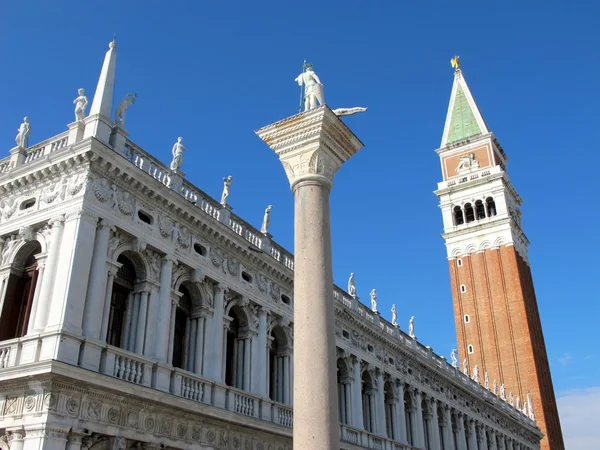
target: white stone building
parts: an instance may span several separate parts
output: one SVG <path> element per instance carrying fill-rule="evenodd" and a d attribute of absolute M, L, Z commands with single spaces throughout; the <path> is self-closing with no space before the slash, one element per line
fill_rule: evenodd
<path fill-rule="evenodd" d="M 118 108 L 119 122 L 111 120 L 117 44 L 110 44 L 88 116 L 68 125 L 68 131 L 33 146 L 16 146 L 0 164 L 0 436 L 1 450 L 56 450 L 148 448 L 276 450 L 291 449 L 293 373 L 293 255 L 187 181 L 180 170 L 181 158 L 168 167 L 130 141 L 124 127 L 125 108 Z M 331 302 L 335 302 L 341 449 L 518 450 L 539 448 L 540 432 L 531 419 L 337 287 L 333 287 Z"/>

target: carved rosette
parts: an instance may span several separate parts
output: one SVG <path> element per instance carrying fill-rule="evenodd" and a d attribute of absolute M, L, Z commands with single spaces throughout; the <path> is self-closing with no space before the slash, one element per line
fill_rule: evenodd
<path fill-rule="evenodd" d="M 340 166 L 364 146 L 350 130 L 326 105 L 322 106 L 296 115 L 260 129 L 256 133 L 280 158 L 292 187 L 299 181 L 311 176 L 322 176 L 330 185 L 333 181 L 333 177 Z"/>

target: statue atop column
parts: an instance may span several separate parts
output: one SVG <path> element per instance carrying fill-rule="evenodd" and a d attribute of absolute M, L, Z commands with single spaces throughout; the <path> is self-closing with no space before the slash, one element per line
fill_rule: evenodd
<path fill-rule="evenodd" d="M 414 326 L 414 316 L 411 316 L 411 318 L 409 321 L 409 325 L 408 330 L 409 332 L 409 336 L 414 339 L 416 336 L 415 337 Z"/>
<path fill-rule="evenodd" d="M 354 278 L 354 273 L 351 273 L 348 282 L 348 293 L 351 297 L 356 298 L 356 290 Z"/>
<path fill-rule="evenodd" d="M 270 215 L 272 207 L 272 205 L 268 205 L 268 206 L 265 211 L 261 228 L 261 233 L 265 235 L 268 234 L 268 229 L 270 225 Z"/>
<path fill-rule="evenodd" d="M 137 94 L 128 93 L 122 101 L 118 106 L 115 112 L 115 124 L 119 127 L 125 129 L 125 113 L 130 106 L 135 103 L 137 98 Z"/>
<path fill-rule="evenodd" d="M 307 111 L 317 107 L 317 100 L 320 105 L 324 104 L 324 100 L 323 85 L 319 78 L 313 70 L 313 65 L 309 63 L 305 63 L 303 67 L 303 71 L 295 80 L 299 86 L 304 87 L 304 110 Z"/>
<path fill-rule="evenodd" d="M 229 196 L 230 192 L 230 186 L 232 181 L 232 177 L 231 175 L 224 178 L 223 179 L 224 185 L 222 193 L 222 195 L 220 203 L 223 207 L 227 205 L 227 200 Z"/>
<path fill-rule="evenodd" d="M 371 307 L 372 311 L 376 313 L 377 311 L 377 296 L 376 289 L 372 289 L 371 293 L 370 291 L 371 303 Z"/>
<path fill-rule="evenodd" d="M 392 315 L 392 325 L 397 327 L 398 326 L 397 317 L 397 312 L 395 304 L 393 304 L 391 309 Z"/>
<path fill-rule="evenodd" d="M 178 137 L 176 142 L 172 148 L 172 154 L 173 158 L 169 168 L 173 171 L 178 171 L 182 165 L 183 159 L 183 153 L 185 152 L 185 148 L 182 142 L 183 137 Z"/>
<path fill-rule="evenodd" d="M 25 149 L 28 145 L 28 139 L 31 132 L 31 125 L 28 117 L 24 117 L 23 122 L 18 129 L 18 133 L 15 140 L 17 147 Z"/>
<path fill-rule="evenodd" d="M 88 100 L 84 93 L 85 92 L 83 88 L 79 88 L 78 91 L 78 97 L 72 102 L 75 106 L 75 122 L 82 122 L 85 117 L 85 111 L 88 104 Z"/>
<path fill-rule="evenodd" d="M 457 349 L 452 349 L 451 355 L 452 365 L 455 369 L 457 366 Z"/>

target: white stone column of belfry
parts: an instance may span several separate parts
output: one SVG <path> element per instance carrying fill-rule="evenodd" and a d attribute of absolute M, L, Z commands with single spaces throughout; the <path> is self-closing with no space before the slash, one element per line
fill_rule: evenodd
<path fill-rule="evenodd" d="M 251 388 L 251 392 L 262 397 L 267 397 L 267 386 L 266 382 L 267 378 L 267 310 L 261 307 L 257 312 L 259 321 L 258 324 L 258 333 L 255 346 L 253 346 L 254 351 L 252 369 L 253 373 L 251 379 L 252 384 Z M 289 397 L 287 403 L 289 403 Z"/>
<path fill-rule="evenodd" d="M 33 328 L 32 332 L 40 332 L 45 329 L 52 298 L 52 291 L 54 286 L 57 263 L 59 257 L 62 238 L 64 227 L 64 217 L 53 219 L 50 223 L 52 229 L 50 237 L 50 243 L 47 255 L 44 271 L 44 276 L 42 280 L 40 293 L 38 299 L 38 304 L 36 310 L 35 319 L 33 323 Z"/>
<path fill-rule="evenodd" d="M 158 333 L 156 344 L 155 353 L 156 357 L 161 361 L 166 363 L 168 358 L 168 350 L 169 338 L 171 331 L 170 326 L 166 326 L 165 322 L 171 317 L 171 309 L 172 305 L 170 293 L 171 293 L 171 282 L 173 265 L 177 261 L 172 257 L 168 255 L 162 258 L 162 264 L 160 276 L 160 286 L 158 308 L 158 318 L 162 322 L 157 331 Z"/>
<path fill-rule="evenodd" d="M 404 382 L 399 382 L 397 386 L 398 394 L 398 398 L 396 406 L 396 441 L 406 444 L 407 443 L 406 416 L 405 406 L 404 391 Z"/>
<path fill-rule="evenodd" d="M 351 388 L 352 390 L 351 394 L 352 414 L 352 426 L 359 429 L 364 429 L 361 385 L 362 381 L 361 376 L 360 359 L 353 355 L 353 379 Z"/>
<path fill-rule="evenodd" d="M 224 328 L 223 320 L 224 312 L 224 291 L 223 287 L 219 285 L 214 285 L 214 292 L 213 306 L 214 310 L 213 316 L 210 321 L 210 328 L 207 336 L 209 341 L 205 346 L 205 375 L 211 379 L 219 383 L 223 382 L 222 368 L 223 364 Z"/>
<path fill-rule="evenodd" d="M 377 426 L 375 432 L 381 436 L 386 436 L 385 409 L 384 384 L 383 373 L 380 369 L 376 371 L 377 383 L 376 411 L 375 414 L 376 422 Z"/>
<path fill-rule="evenodd" d="M 90 271 L 90 280 L 87 291 L 83 322 L 83 335 L 95 339 L 101 339 L 100 334 L 102 322 L 98 317 L 102 317 L 107 279 L 107 274 L 108 270 L 106 262 L 111 227 L 102 219 L 97 226 L 96 234 Z"/>
<path fill-rule="evenodd" d="M 429 441 L 432 449 L 439 449 L 441 448 L 439 428 L 439 421 L 437 407 L 437 400 L 433 398 L 427 400 L 430 404 L 432 412 L 431 426 L 430 433 L 430 437 Z"/>
<path fill-rule="evenodd" d="M 294 419 L 293 436 L 294 448 L 306 450 L 317 449 L 321 450 L 338 449 L 340 444 L 336 378 L 336 355 L 334 327 L 334 310 L 332 295 L 333 288 L 329 197 L 334 175 L 341 165 L 361 148 L 362 144 L 346 126 L 326 105 L 318 107 L 258 130 L 257 134 L 278 154 L 288 176 L 295 200 L 294 243 L 295 251 L 294 270 Z"/>

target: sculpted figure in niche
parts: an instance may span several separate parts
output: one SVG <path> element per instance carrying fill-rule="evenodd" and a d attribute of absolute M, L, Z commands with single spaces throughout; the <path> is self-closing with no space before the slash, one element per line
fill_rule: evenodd
<path fill-rule="evenodd" d="M 88 104 L 88 100 L 84 93 L 84 88 L 79 88 L 78 91 L 78 97 L 72 102 L 75 106 L 75 121 L 78 122 L 83 121 L 85 117 L 85 110 Z"/>
<path fill-rule="evenodd" d="M 411 338 L 415 338 L 414 325 L 414 316 L 411 316 L 411 318 L 409 321 L 409 335 Z"/>
<path fill-rule="evenodd" d="M 223 207 L 227 205 L 227 200 L 229 196 L 230 192 L 230 187 L 232 179 L 232 176 L 227 176 L 229 177 L 223 178 L 224 185 L 221 199 L 220 203 Z"/>
<path fill-rule="evenodd" d="M 134 94 L 128 93 L 123 100 L 118 106 L 115 112 L 115 124 L 123 129 L 125 126 L 125 113 L 130 106 L 135 103 L 138 95 Z"/>
<path fill-rule="evenodd" d="M 31 132 L 31 125 L 28 117 L 24 117 L 23 122 L 18 129 L 18 133 L 15 140 L 17 147 L 23 148 L 27 148 L 28 143 L 28 139 Z"/>
<path fill-rule="evenodd" d="M 397 312 L 395 304 L 393 304 L 391 309 L 392 315 L 392 325 L 397 327 L 398 326 L 397 319 Z"/>
<path fill-rule="evenodd" d="M 471 154 L 464 155 L 459 158 L 459 163 L 456 169 L 457 173 L 463 170 L 470 169 L 475 169 L 479 167 L 479 163 L 476 160 L 475 154 L 471 153 Z"/>
<path fill-rule="evenodd" d="M 177 140 L 172 149 L 172 153 L 173 159 L 170 165 L 170 169 L 173 171 L 179 170 L 182 164 L 183 160 L 183 153 L 185 152 L 185 148 L 182 142 L 183 137 L 178 137 Z"/>
<path fill-rule="evenodd" d="M 269 205 L 266 209 L 264 215 L 262 224 L 261 229 L 261 233 L 265 235 L 268 234 L 268 229 L 270 225 L 270 214 L 272 209 L 272 205 Z"/>
<path fill-rule="evenodd" d="M 348 294 L 354 298 L 356 298 L 356 289 L 354 279 L 354 273 L 351 273 L 348 282 Z"/>
<path fill-rule="evenodd" d="M 455 368 L 457 367 L 457 349 L 453 349 L 451 353 L 452 366 Z"/>
<path fill-rule="evenodd" d="M 377 296 L 376 289 L 372 289 L 371 293 L 370 291 L 371 303 L 371 308 L 373 312 L 377 312 Z"/>
<path fill-rule="evenodd" d="M 317 100 L 320 105 L 324 104 L 324 99 L 323 86 L 319 78 L 313 70 L 313 64 L 305 64 L 303 73 L 300 74 L 295 80 L 299 86 L 304 86 L 304 110 L 307 111 L 317 107 Z"/>

